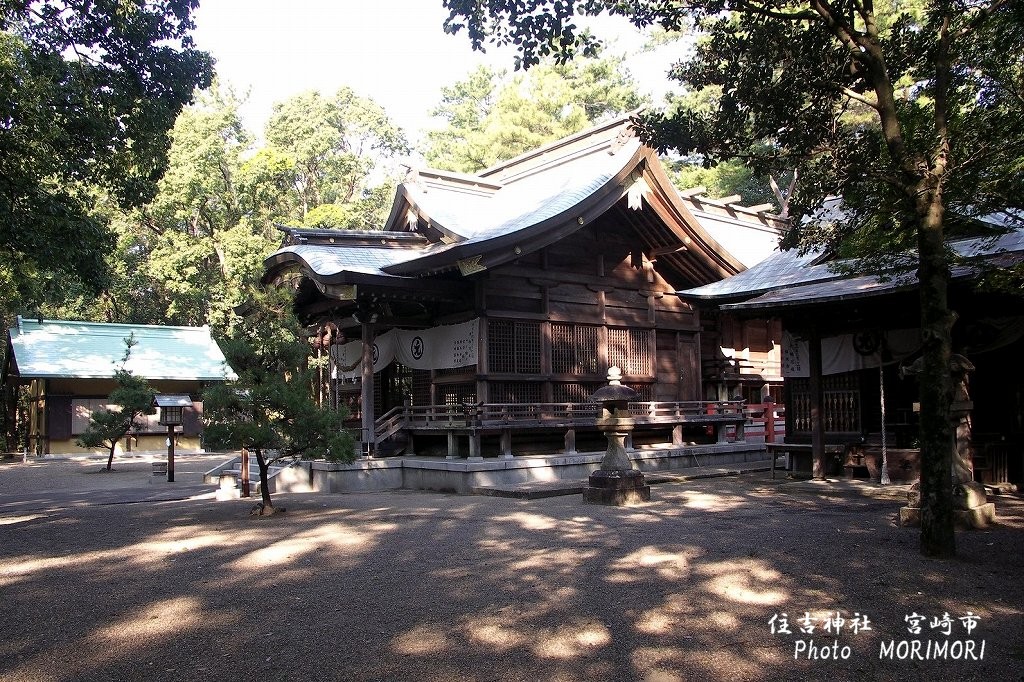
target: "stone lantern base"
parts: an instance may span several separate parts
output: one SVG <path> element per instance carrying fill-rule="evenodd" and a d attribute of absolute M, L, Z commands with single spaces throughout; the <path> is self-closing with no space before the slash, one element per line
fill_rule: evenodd
<path fill-rule="evenodd" d="M 985 529 L 996 521 L 996 512 L 994 503 L 988 502 L 986 493 L 983 485 L 976 482 L 954 484 L 954 520 L 957 525 L 964 528 Z M 920 483 L 915 483 L 908 493 L 908 505 L 900 509 L 899 520 L 901 526 L 919 526 L 921 520 L 920 497 Z"/>
<path fill-rule="evenodd" d="M 643 473 L 635 469 L 627 470 L 602 470 L 594 471 L 589 477 L 588 486 L 583 489 L 584 503 L 602 504 L 620 506 L 650 501 L 650 486 L 646 485 Z"/>

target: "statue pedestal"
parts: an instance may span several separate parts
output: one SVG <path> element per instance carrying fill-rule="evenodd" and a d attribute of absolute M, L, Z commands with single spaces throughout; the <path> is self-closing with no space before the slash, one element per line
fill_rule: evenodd
<path fill-rule="evenodd" d="M 646 484 L 643 473 L 635 469 L 627 470 L 605 470 L 601 469 L 591 474 L 588 481 L 588 485 L 583 491 L 584 503 L 602 504 L 620 506 L 650 501 L 650 486 Z"/>

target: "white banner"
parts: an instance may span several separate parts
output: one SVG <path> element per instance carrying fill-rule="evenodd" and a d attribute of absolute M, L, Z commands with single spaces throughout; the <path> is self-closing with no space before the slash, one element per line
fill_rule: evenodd
<path fill-rule="evenodd" d="M 413 331 L 399 330 L 396 353 L 399 363 L 415 369 L 446 369 L 469 366 L 477 364 L 478 334 L 479 318 L 466 323 Z"/>
<path fill-rule="evenodd" d="M 843 373 L 878 366 L 878 352 L 862 355 L 854 348 L 853 334 L 839 336 L 827 337 L 821 339 L 822 363 L 822 375 L 829 375 Z M 782 365 L 783 377 L 810 377 L 808 341 L 783 331 Z M 919 347 L 919 332 L 915 329 L 890 330 L 884 333 L 884 346 L 888 355 L 895 361 L 907 356 Z"/>
<path fill-rule="evenodd" d="M 445 369 L 477 365 L 479 318 L 462 324 L 443 326 L 422 330 L 390 330 L 375 338 L 373 350 L 373 371 L 377 373 L 396 359 L 404 365 L 414 369 Z M 334 364 L 333 379 L 351 380 L 361 376 L 362 341 L 353 341 L 343 345 L 332 347 L 331 353 Z"/>
<path fill-rule="evenodd" d="M 353 341 L 343 345 L 331 347 L 331 352 L 334 368 L 331 378 L 346 380 L 350 380 L 361 377 L 362 369 L 362 341 Z M 391 363 L 395 358 L 396 330 L 391 330 L 374 338 L 372 352 L 374 373 L 378 372 Z"/>

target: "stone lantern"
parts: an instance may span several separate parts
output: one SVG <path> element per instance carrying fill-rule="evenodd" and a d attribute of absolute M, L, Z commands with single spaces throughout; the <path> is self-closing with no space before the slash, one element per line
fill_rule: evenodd
<path fill-rule="evenodd" d="M 587 487 L 583 489 L 584 502 L 601 504 L 622 505 L 650 500 L 650 486 L 645 484 L 644 475 L 634 467 L 626 452 L 624 445 L 625 438 L 635 425 L 627 405 L 638 397 L 637 391 L 621 384 L 621 370 L 617 367 L 611 367 L 608 372 L 608 385 L 597 390 L 591 397 L 591 401 L 599 404 L 600 413 L 597 419 L 597 426 L 606 436 L 608 443 L 606 452 L 599 469 L 590 475 Z"/>

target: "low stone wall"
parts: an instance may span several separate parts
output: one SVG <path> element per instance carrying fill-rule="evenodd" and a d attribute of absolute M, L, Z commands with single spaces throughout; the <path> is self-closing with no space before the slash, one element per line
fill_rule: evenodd
<path fill-rule="evenodd" d="M 296 492 L 308 491 L 325 492 L 370 492 L 399 489 L 424 490 L 462 494 L 469 494 L 472 488 L 480 486 L 563 480 L 582 480 L 599 468 L 604 452 L 542 456 L 529 456 L 506 459 L 488 458 L 475 460 L 410 457 L 364 460 L 343 464 L 322 461 L 302 462 L 292 469 L 294 473 L 277 481 L 277 490 Z M 631 451 L 629 455 L 637 468 L 645 473 L 669 471 L 689 467 L 712 467 L 763 460 L 766 456 L 763 443 L 731 443 Z"/>

